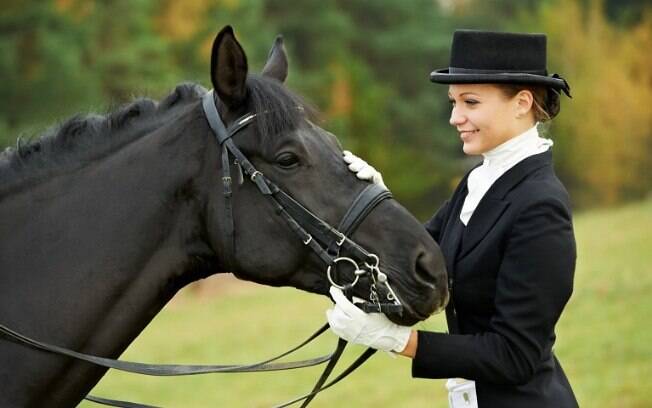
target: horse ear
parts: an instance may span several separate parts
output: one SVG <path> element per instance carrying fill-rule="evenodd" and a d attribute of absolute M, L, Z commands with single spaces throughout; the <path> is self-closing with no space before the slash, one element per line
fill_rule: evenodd
<path fill-rule="evenodd" d="M 287 54 L 283 43 L 283 39 L 281 35 L 277 36 L 273 46 L 269 53 L 268 59 L 262 72 L 262 75 L 276 79 L 281 82 L 284 82 L 288 73 L 288 63 Z"/>
<path fill-rule="evenodd" d="M 243 49 L 236 39 L 233 30 L 231 26 L 225 26 L 218 34 L 215 39 L 212 47 L 211 64 L 211 79 L 213 86 L 219 97 L 229 108 L 236 108 L 243 103 L 246 97 L 246 88 L 245 84 L 248 68 L 246 56 Z"/>

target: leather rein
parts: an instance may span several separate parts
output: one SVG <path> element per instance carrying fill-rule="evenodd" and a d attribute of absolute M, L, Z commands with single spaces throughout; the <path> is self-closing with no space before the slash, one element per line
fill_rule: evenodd
<path fill-rule="evenodd" d="M 202 105 L 208 122 L 221 148 L 221 153 L 225 228 L 226 264 L 228 268 L 235 268 L 235 233 L 232 209 L 232 181 L 230 169 L 230 154 L 235 158 L 234 165 L 254 183 L 262 195 L 268 198 L 276 213 L 282 217 L 304 244 L 313 250 L 326 266 L 326 275 L 331 285 L 341 288 L 350 300 L 352 294 L 351 290 L 363 276 L 370 279 L 370 300 L 358 305 L 366 312 L 402 313 L 402 305 L 389 283 L 386 275 L 380 271 L 380 261 L 377 255 L 369 252 L 349 238 L 366 216 L 381 202 L 392 197 L 390 191 L 373 184 L 369 185 L 357 196 L 336 228 L 330 225 L 295 200 L 257 170 L 233 142 L 232 137 L 251 123 L 258 114 L 250 113 L 242 116 L 226 128 L 218 112 L 213 91 L 209 91 L 203 96 Z M 117 360 L 86 354 L 33 339 L 0 324 L 0 332 L 15 341 L 33 348 L 73 358 L 103 367 L 128 372 L 154 376 L 175 376 L 217 373 L 279 371 L 313 366 L 329 362 L 311 392 L 276 406 L 284 407 L 303 401 L 301 407 L 306 407 L 318 393 L 338 383 L 365 362 L 377 351 L 369 347 L 349 366 L 330 382 L 326 382 L 343 352 L 347 342 L 339 338 L 335 351 L 330 354 L 310 359 L 291 362 L 275 362 L 307 345 L 330 327 L 326 323 L 299 345 L 279 355 L 256 363 L 240 365 L 202 365 L 150 364 Z M 105 405 L 129 408 L 157 408 L 153 406 L 86 395 L 86 400 Z M 340 262 L 351 265 L 354 270 L 353 281 L 344 285 L 336 282 L 337 266 Z"/>

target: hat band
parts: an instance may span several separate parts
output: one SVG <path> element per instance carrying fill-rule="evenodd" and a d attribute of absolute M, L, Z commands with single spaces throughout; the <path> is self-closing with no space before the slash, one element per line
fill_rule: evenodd
<path fill-rule="evenodd" d="M 547 75 L 547 70 L 525 70 L 517 69 L 519 70 L 497 69 L 473 69 L 453 67 L 449 67 L 448 74 L 489 74 L 512 73 L 520 73 L 540 75 Z"/>

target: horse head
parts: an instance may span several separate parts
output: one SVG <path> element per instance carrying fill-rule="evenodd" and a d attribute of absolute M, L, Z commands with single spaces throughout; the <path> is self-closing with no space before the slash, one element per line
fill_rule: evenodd
<path fill-rule="evenodd" d="M 216 37 L 212 47 L 211 76 L 217 110 L 226 127 L 233 126 L 235 121 L 247 114 L 256 115 L 251 125 L 244 128 L 232 137 L 234 144 L 262 174 L 290 196 L 330 225 L 337 226 L 355 198 L 369 183 L 357 179 L 347 168 L 342 159 L 342 149 L 335 136 L 314 123 L 312 109 L 299 97 L 284 86 L 288 71 L 288 60 L 281 37 L 277 38 L 260 75 L 249 74 L 246 55 L 230 27 L 226 27 Z M 207 152 L 205 169 L 206 201 L 204 216 L 209 244 L 218 255 L 220 268 L 243 279 L 273 286 L 289 286 L 319 294 L 327 294 L 330 283 L 324 263 L 294 232 L 275 207 L 261 193 L 254 183 L 238 180 L 241 168 L 231 160 L 225 163 L 219 143 L 214 142 Z M 421 224 L 395 200 L 385 200 L 370 212 L 350 238 L 380 258 L 380 268 L 387 277 L 404 309 L 402 313 L 389 313 L 389 318 L 398 323 L 411 324 L 424 319 L 443 307 L 448 297 L 445 266 L 440 250 Z M 372 283 L 371 279 L 362 279 L 353 289 L 355 296 L 368 300 Z M 235 177 L 228 185 L 224 185 L 225 165 Z M 207 122 L 203 130 L 208 138 L 214 136 Z M 345 280 L 353 279 L 353 271 L 344 272 Z M 233 190 L 225 199 L 224 189 Z"/>

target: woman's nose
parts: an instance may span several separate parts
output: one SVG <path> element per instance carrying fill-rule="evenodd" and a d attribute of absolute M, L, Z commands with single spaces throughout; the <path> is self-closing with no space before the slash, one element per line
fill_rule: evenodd
<path fill-rule="evenodd" d="M 449 121 L 450 125 L 455 126 L 457 126 L 463 123 L 464 123 L 465 118 L 464 117 L 459 110 L 455 107 L 453 107 L 451 111 L 451 115 Z"/>

